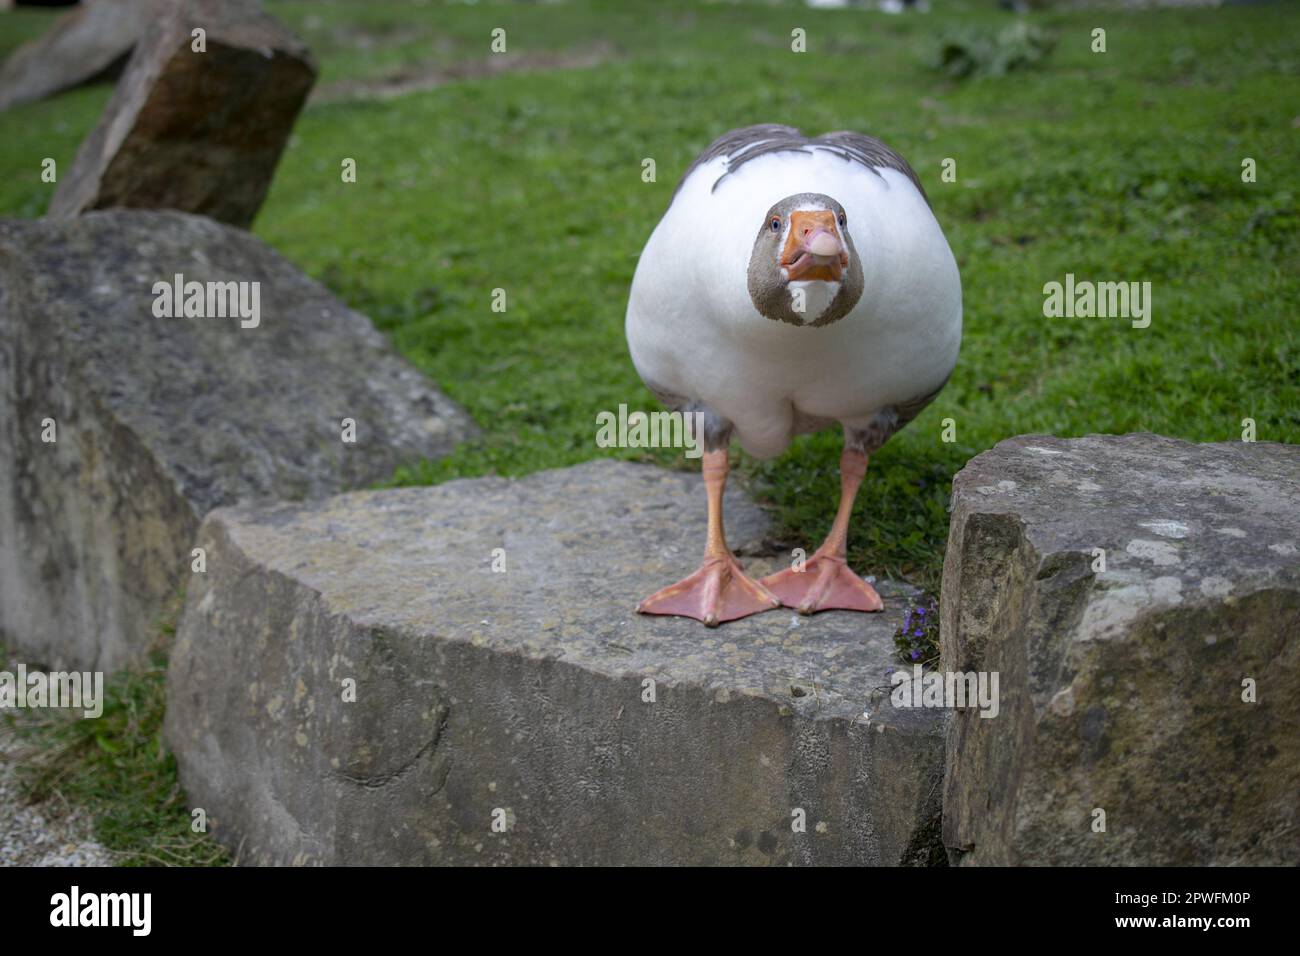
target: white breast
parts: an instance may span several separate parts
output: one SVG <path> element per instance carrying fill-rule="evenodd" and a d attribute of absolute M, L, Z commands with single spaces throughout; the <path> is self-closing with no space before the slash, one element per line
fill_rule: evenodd
<path fill-rule="evenodd" d="M 961 286 L 954 258 L 924 198 L 906 176 L 888 168 L 873 172 L 821 150 L 811 154 L 775 153 L 750 160 L 711 189 L 726 168 L 724 158 L 702 165 L 688 178 L 644 249 L 632 284 L 626 328 L 633 361 L 645 381 L 674 394 L 703 402 L 736 426 L 736 434 L 746 450 L 763 458 L 781 452 L 793 436 L 796 414 L 864 425 L 884 406 L 924 396 L 940 386 L 955 365 L 961 332 Z M 770 207 L 786 196 L 803 192 L 824 193 L 841 202 L 865 279 L 864 295 L 849 316 L 822 328 L 800 327 L 764 318 L 754 307 L 747 290 L 747 268 L 754 241 Z M 807 288 L 809 322 L 815 313 L 814 289 Z"/>
<path fill-rule="evenodd" d="M 801 301 L 802 309 L 795 309 L 796 313 L 801 315 L 804 325 L 812 324 L 825 313 L 839 291 L 841 286 L 840 282 L 810 281 L 799 280 L 788 283 L 792 301 Z"/>

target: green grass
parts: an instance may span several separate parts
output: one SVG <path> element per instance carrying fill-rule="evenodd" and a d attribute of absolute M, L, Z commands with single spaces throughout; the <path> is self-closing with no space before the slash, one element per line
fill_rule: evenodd
<path fill-rule="evenodd" d="M 569 6 L 545 9 L 572 48 L 608 36 L 622 58 L 592 69 L 490 77 L 386 102 L 322 104 L 305 113 L 256 231 L 375 318 L 402 351 L 472 412 L 486 434 L 444 460 L 400 473 L 402 484 L 561 466 L 596 457 L 594 417 L 602 409 L 653 405 L 628 361 L 622 328 L 626 294 L 638 254 L 688 160 L 722 129 L 774 119 L 816 130 L 848 127 L 876 132 L 898 147 L 920 171 L 960 263 L 966 302 L 966 338 L 956 375 L 938 401 L 877 456 L 862 497 L 850 555 L 861 569 L 935 583 L 947 530 L 946 502 L 951 476 L 971 455 L 1010 435 L 1036 430 L 1063 435 L 1150 430 L 1195 440 L 1236 440 L 1242 417 L 1255 417 L 1262 441 L 1300 438 L 1300 361 L 1294 317 L 1299 297 L 1296 196 L 1297 10 L 1283 7 L 1106 15 L 1108 53 L 1088 50 L 1095 12 L 1040 17 L 1057 49 L 1035 70 L 956 84 L 929 67 L 937 19 L 746 7 L 671 8 L 590 18 Z M 787 538 L 815 545 L 832 518 L 839 436 L 829 433 L 802 440 L 775 462 L 741 464 L 752 485 L 774 504 Z M 1068 272 L 1078 277 L 1151 280 L 1156 312 L 1150 329 L 1133 331 L 1124 321 L 1044 319 L 1041 287 Z M 515 50 L 530 43 L 537 9 L 488 7 L 455 11 L 456 33 L 485 47 L 491 26 L 505 25 Z M 808 29 L 810 54 L 789 53 L 790 25 Z M 337 164 L 346 155 L 358 160 L 359 182 L 341 184 Z M 1257 159 L 1259 182 L 1240 182 L 1241 157 Z M 958 159 L 958 183 L 939 181 L 943 158 Z M 655 157 L 660 181 L 642 183 L 640 160 Z M 963 18 L 978 26 L 1004 23 L 999 15 L 970 11 Z M 508 292 L 508 312 L 490 311 L 491 289 Z M 957 442 L 940 442 L 940 421 L 955 418 Z M 680 463 L 671 456 L 630 451 L 625 456 Z"/>
<path fill-rule="evenodd" d="M 957 371 L 940 399 L 875 457 L 855 515 L 850 558 L 862 572 L 903 576 L 935 589 L 946 538 L 951 477 L 972 455 L 1013 434 L 1046 432 L 1064 436 L 1149 430 L 1196 441 L 1238 440 L 1243 417 L 1256 420 L 1259 440 L 1300 442 L 1300 222 L 1296 160 L 1300 150 L 1300 4 L 1193 10 L 1053 12 L 1032 19 L 1056 40 L 1053 52 L 1028 70 L 957 81 L 932 68 L 941 32 L 996 30 L 1010 20 L 986 3 L 939 3 L 929 16 L 806 10 L 802 5 L 434 5 L 288 2 L 267 4 L 312 42 L 326 84 L 373 81 L 484 62 L 492 28 L 506 28 L 510 55 L 599 52 L 602 63 L 584 69 L 493 74 L 386 101 L 318 100 L 302 115 L 254 231 L 375 320 L 401 351 L 472 413 L 484 435 L 441 460 L 401 471 L 394 483 L 417 484 L 492 473 L 517 475 L 606 455 L 594 443 L 596 413 L 619 406 L 653 407 L 627 356 L 621 323 L 636 258 L 688 161 L 723 129 L 758 121 L 791 123 L 813 132 L 847 127 L 880 135 L 906 155 L 921 176 L 960 264 L 965 300 L 965 339 Z M 0 215 L 39 216 L 51 190 L 38 179 L 41 157 L 67 163 L 108 95 L 98 87 L 0 115 Z M 783 539 L 813 548 L 833 517 L 839 435 L 805 437 L 776 461 L 739 460 L 741 479 L 773 505 Z M 1043 285 L 1070 272 L 1082 278 L 1151 281 L 1155 308 L 1151 328 L 1135 331 L 1123 320 L 1043 318 Z M 679 456 L 628 450 L 617 455 L 684 467 Z M 789 52 L 791 28 L 808 30 L 808 54 Z M 342 158 L 358 160 L 358 183 L 340 182 Z M 1108 53 L 1090 52 L 1091 29 L 1106 28 Z M 957 159 L 958 182 L 939 180 L 944 157 Z M 1258 182 L 1241 182 L 1241 159 L 1257 160 Z M 509 310 L 491 312 L 492 289 L 507 289 Z M 658 183 L 641 182 L 642 158 L 657 162 Z M 944 418 L 956 420 L 956 442 L 939 439 Z"/>
<path fill-rule="evenodd" d="M 175 759 L 164 747 L 161 728 L 165 711 L 165 649 L 173 633 L 180 604 L 174 604 L 159 629 L 157 645 L 140 665 L 106 678 L 103 713 L 98 719 L 86 719 L 66 711 L 4 711 L 0 717 L 29 752 L 16 768 L 26 797 L 36 802 L 54 798 L 87 811 L 94 820 L 92 837 L 113 855 L 116 866 L 220 865 L 229 861 L 225 850 L 209 836 L 192 831 L 190 813 L 178 782 Z M 0 646 L 0 661 L 10 659 Z"/>

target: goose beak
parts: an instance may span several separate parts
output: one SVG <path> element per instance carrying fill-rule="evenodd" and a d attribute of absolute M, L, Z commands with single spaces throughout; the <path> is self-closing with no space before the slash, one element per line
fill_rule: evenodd
<path fill-rule="evenodd" d="M 815 257 L 828 258 L 838 257 L 843 251 L 842 245 L 837 237 L 826 231 L 818 229 L 805 244 L 805 248 Z"/>
<path fill-rule="evenodd" d="M 835 214 L 827 210 L 812 211 L 796 211 L 792 213 L 788 237 L 780 258 L 780 265 L 788 281 L 840 281 L 844 270 L 849 264 L 848 252 L 838 232 Z"/>

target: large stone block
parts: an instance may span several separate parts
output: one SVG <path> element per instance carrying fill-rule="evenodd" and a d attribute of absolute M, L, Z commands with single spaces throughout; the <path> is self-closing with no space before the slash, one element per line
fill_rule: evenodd
<path fill-rule="evenodd" d="M 943 657 L 947 669 L 999 672 L 1002 712 L 991 720 L 963 710 L 954 715 L 947 750 L 943 831 L 951 856 L 961 864 L 1208 865 L 1300 863 L 1300 447 L 1268 443 L 1193 444 L 1148 434 L 1062 439 L 1033 436 L 1010 438 L 972 460 L 956 477 L 942 597 Z"/>
<path fill-rule="evenodd" d="M 261 206 L 294 123 L 315 80 L 316 69 L 305 46 L 252 0 L 180 0 L 166 4 L 152 27 L 140 38 L 99 124 L 84 141 L 70 170 L 62 176 L 48 211 L 51 217 L 70 217 L 88 210 L 117 207 L 166 208 L 201 214 L 242 227 L 250 225 Z M 198 29 L 205 49 L 195 50 Z"/>
<path fill-rule="evenodd" d="M 442 455 L 472 427 L 463 413 L 397 356 L 371 324 L 254 237 L 241 230 L 180 213 L 117 211 L 90 214 L 72 222 L 0 222 L 0 516 L 0 637 L 45 662 L 111 669 L 131 659 L 149 642 L 160 606 L 190 577 L 190 552 L 200 520 L 211 508 L 253 497 L 310 498 L 387 479 L 399 463 Z M 236 282 L 259 283 L 260 323 L 235 317 L 155 317 L 154 283 L 174 283 L 177 273 L 187 282 Z M 342 441 L 345 417 L 356 421 L 354 444 Z"/>
<path fill-rule="evenodd" d="M 85 0 L 57 20 L 47 33 L 15 50 L 0 67 L 0 111 L 108 76 L 120 70 L 140 36 L 157 13 L 158 0 Z"/>
<path fill-rule="evenodd" d="M 603 460 L 513 481 L 495 478 L 456 481 L 436 487 L 349 494 L 310 505 L 244 506 L 212 512 L 198 537 L 210 554 L 207 574 L 194 576 L 169 668 L 167 731 L 191 805 L 206 809 L 217 836 L 253 864 L 893 864 L 930 861 L 937 850 L 943 713 L 890 708 L 886 670 L 906 597 L 883 584 L 888 611 L 876 616 L 833 611 L 808 620 L 781 609 L 709 630 L 690 620 L 636 616 L 636 600 L 695 567 L 704 538 L 703 491 L 698 476 Z M 758 508 L 733 489 L 725 500 L 732 543 L 761 540 L 765 522 Z M 807 832 L 792 832 L 796 809 L 806 812 Z M 493 832 L 494 811 L 509 829 Z"/>

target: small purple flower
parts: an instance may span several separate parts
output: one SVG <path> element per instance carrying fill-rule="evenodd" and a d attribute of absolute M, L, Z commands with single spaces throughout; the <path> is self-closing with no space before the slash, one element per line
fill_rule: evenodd
<path fill-rule="evenodd" d="M 920 617 L 924 617 L 926 613 L 925 608 L 919 607 L 915 609 L 916 615 Z"/>
<path fill-rule="evenodd" d="M 912 637 L 923 637 L 923 632 L 919 629 L 912 631 Z"/>
<path fill-rule="evenodd" d="M 913 649 L 910 654 L 911 660 L 915 661 L 919 659 L 921 655 L 920 649 Z"/>

